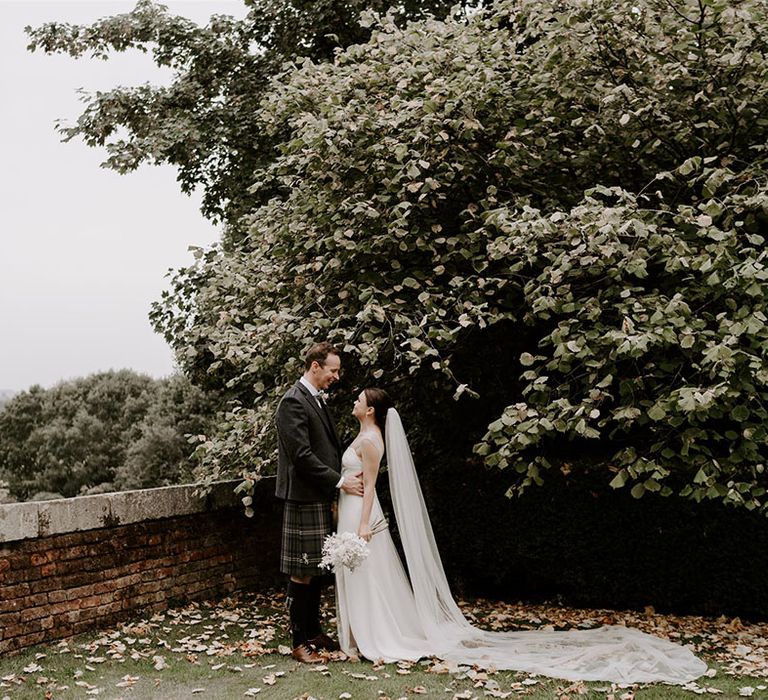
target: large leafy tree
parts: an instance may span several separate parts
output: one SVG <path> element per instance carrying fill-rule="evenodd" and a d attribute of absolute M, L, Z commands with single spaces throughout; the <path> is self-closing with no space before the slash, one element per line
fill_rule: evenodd
<path fill-rule="evenodd" d="M 212 478 L 236 468 L 252 474 L 270 467 L 274 402 L 299 370 L 298 355 L 312 338 L 330 338 L 344 348 L 348 388 L 377 379 L 391 387 L 418 437 L 416 448 L 435 465 L 482 459 L 506 472 L 514 492 L 538 482 L 553 467 L 572 475 L 595 470 L 616 487 L 681 494 L 765 509 L 766 279 L 764 244 L 767 205 L 765 158 L 768 69 L 765 0 L 550 3 L 502 1 L 481 12 L 402 24 L 392 15 L 367 14 L 364 27 L 371 37 L 338 53 L 332 61 L 306 60 L 273 79 L 253 115 L 256 132 L 279 146 L 276 157 L 254 160 L 249 196 L 236 211 L 238 235 L 199 255 L 197 265 L 176 274 L 174 291 L 157 304 L 152 317 L 192 376 L 230 390 L 233 408 L 198 448 Z"/>
<path fill-rule="evenodd" d="M 256 464 L 268 451 L 274 401 L 298 370 L 296 358 L 309 338 L 330 337 L 345 349 L 352 384 L 384 375 L 433 456 L 467 456 L 471 444 L 489 465 L 510 469 L 513 492 L 540 481 L 547 469 L 603 471 L 614 487 L 630 485 L 635 496 L 655 490 L 764 508 L 766 353 L 765 185 L 766 87 L 765 2 L 738 3 L 561 3 L 510 2 L 474 17 L 424 21 L 401 27 L 387 17 L 368 17 L 376 30 L 367 44 L 350 47 L 331 64 L 307 62 L 276 80 L 260 111 L 266 130 L 285 135 L 279 159 L 260 172 L 252 191 L 278 193 L 251 213 L 249 235 L 238 249 L 202 252 L 196 269 L 177 278 L 177 295 L 156 308 L 155 320 L 193 368 L 201 359 L 210 374 L 241 390 L 242 406 L 231 413 L 220 436 L 201 446 L 213 467 Z M 191 300 L 194 313 L 179 311 L 173 303 Z"/>

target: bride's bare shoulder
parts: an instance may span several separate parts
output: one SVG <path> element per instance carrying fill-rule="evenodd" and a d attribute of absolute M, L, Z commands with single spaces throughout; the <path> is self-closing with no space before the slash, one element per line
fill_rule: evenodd
<path fill-rule="evenodd" d="M 384 444 L 380 434 L 368 431 L 359 434 L 352 443 L 352 446 L 358 456 L 362 457 L 363 444 L 368 445 L 373 447 L 378 455 L 381 456 L 384 451 Z"/>

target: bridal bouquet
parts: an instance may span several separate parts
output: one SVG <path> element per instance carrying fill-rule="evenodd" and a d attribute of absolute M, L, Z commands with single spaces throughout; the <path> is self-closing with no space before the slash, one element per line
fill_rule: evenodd
<path fill-rule="evenodd" d="M 367 543 L 362 538 L 351 532 L 344 532 L 328 535 L 325 539 L 322 550 L 323 556 L 320 563 L 320 567 L 336 571 L 345 566 L 352 571 L 359 566 L 369 553 Z"/>
<path fill-rule="evenodd" d="M 342 567 L 346 567 L 351 571 L 358 567 L 368 555 L 369 551 L 366 541 L 354 533 L 348 532 L 335 533 L 326 537 L 322 549 L 322 558 L 319 566 L 336 572 Z M 387 521 L 382 518 L 371 525 L 372 534 L 379 532 L 387 527 Z"/>

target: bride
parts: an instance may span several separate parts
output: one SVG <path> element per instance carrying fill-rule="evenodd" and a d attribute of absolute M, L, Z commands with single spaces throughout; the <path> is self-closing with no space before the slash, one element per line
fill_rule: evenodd
<path fill-rule="evenodd" d="M 360 432 L 342 456 L 342 474 L 363 473 L 364 496 L 339 493 L 338 532 L 354 532 L 368 542 L 369 556 L 353 571 L 341 567 L 336 573 L 336 593 L 339 645 L 346 654 L 359 654 L 373 661 L 415 660 L 432 656 L 448 661 L 480 667 L 523 671 L 568 680 L 596 680 L 623 683 L 659 682 L 684 683 L 700 677 L 708 668 L 689 649 L 634 629 L 618 626 L 605 626 L 593 630 L 553 631 L 489 632 L 473 627 L 464 617 L 453 599 L 446 579 L 400 417 L 385 391 L 371 387 L 361 392 L 354 405 L 353 414 L 360 422 Z M 387 529 L 372 535 L 370 525 L 384 517 L 375 489 L 380 464 L 386 452 L 392 502 L 411 580 L 406 573 Z"/>

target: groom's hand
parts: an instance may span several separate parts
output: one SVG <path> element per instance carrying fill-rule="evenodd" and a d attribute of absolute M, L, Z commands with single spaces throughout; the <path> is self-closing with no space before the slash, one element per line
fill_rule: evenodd
<path fill-rule="evenodd" d="M 348 494 L 362 497 L 364 492 L 362 477 L 362 471 L 354 475 L 345 476 L 341 489 Z"/>

